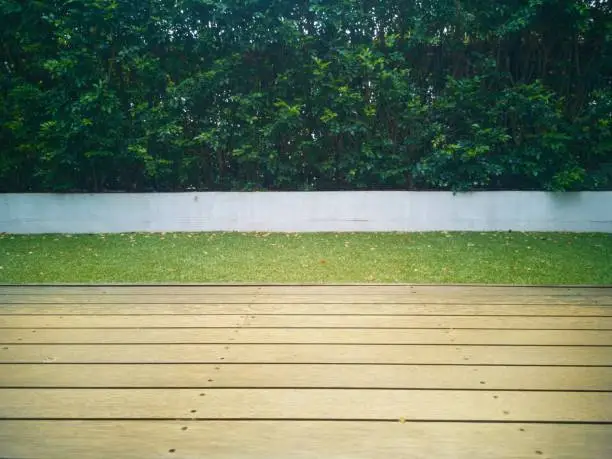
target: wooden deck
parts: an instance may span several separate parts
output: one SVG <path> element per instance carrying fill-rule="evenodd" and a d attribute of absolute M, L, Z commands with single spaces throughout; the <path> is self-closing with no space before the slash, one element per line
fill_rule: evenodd
<path fill-rule="evenodd" d="M 0 458 L 51 458 L 362 459 L 403 458 L 436 459 L 533 458 L 612 459 L 612 288 L 429 286 L 314 286 L 18 287 L 0 286 Z"/>

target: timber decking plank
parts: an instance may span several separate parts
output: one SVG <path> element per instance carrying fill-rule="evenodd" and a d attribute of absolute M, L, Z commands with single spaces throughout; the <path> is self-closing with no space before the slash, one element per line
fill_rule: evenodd
<path fill-rule="evenodd" d="M 178 333 L 176 329 L 150 328 L 120 329 L 116 328 L 96 329 L 60 329 L 41 328 L 37 329 L 4 329 L 0 334 L 0 344 L 102 344 L 167 343 L 171 344 L 192 343 L 210 344 L 217 343 L 294 343 L 377 344 L 408 344 L 477 345 L 602 346 L 612 346 L 612 331 L 584 330 L 501 330 L 479 329 L 363 329 L 298 328 L 294 329 L 272 328 L 236 328 L 232 329 L 210 328 L 185 328 Z"/>
<path fill-rule="evenodd" d="M 0 389 L 0 419 L 43 419 L 47 418 L 84 419 L 90 418 L 143 419 L 291 419 L 405 420 L 529 422 L 612 422 L 612 392 L 513 392 L 442 390 L 328 389 L 205 389 L 128 389 L 6 389 Z"/>
<path fill-rule="evenodd" d="M 518 316 L 504 317 L 454 316 L 384 316 L 278 315 L 248 315 L 162 316 L 104 316 L 78 315 L 60 316 L 5 315 L 0 317 L 0 328 L 119 328 L 222 327 L 236 327 L 249 328 L 253 327 L 304 328 L 330 327 L 337 328 L 426 328 L 457 329 L 467 328 L 482 329 L 517 329 L 612 330 L 612 317 L 524 317 Z"/>
<path fill-rule="evenodd" d="M 344 345 L 324 344 L 295 345 L 289 344 L 278 345 L 266 344 L 183 344 L 169 345 L 165 344 L 127 345 L 21 345 L 3 345 L 0 349 L 0 363 L 193 363 L 353 363 L 386 364 L 529 365 L 612 366 L 612 347 L 558 346 L 552 347 L 532 346 L 388 345 Z"/>
<path fill-rule="evenodd" d="M 549 304 L 586 305 L 612 305 L 612 295 L 607 290 L 595 296 L 567 295 L 498 295 L 494 296 L 478 295 L 454 295 L 446 294 L 432 295 L 402 294 L 372 294 L 364 295 L 357 292 L 353 294 L 323 295 L 310 293 L 301 295 L 293 294 L 193 294 L 171 295 L 166 294 L 146 295 L 108 295 L 100 294 L 28 295 L 12 294 L 0 295 L 0 304 L 25 304 L 29 303 L 46 304 L 86 304 L 107 303 L 130 304 L 157 303 L 188 303 L 205 304 L 214 303 L 281 304 L 302 303 L 323 304 L 342 303 L 365 304 L 379 303 L 398 304 L 412 304 L 419 303 L 446 304 L 463 303 L 468 302 L 472 304 Z"/>
<path fill-rule="evenodd" d="M 145 365 L 139 364 L 117 365 L 110 364 L 98 365 L 75 364 L 71 365 L 26 364 L 20 365 L 4 364 L 0 366 L 0 387 L 169 387 L 259 387 L 380 388 L 433 388 L 487 390 L 525 390 L 612 391 L 612 367 L 523 367 L 519 366 L 499 367 L 476 366 L 382 365 L 316 365 L 271 364 Z"/>
<path fill-rule="evenodd" d="M 50 459 L 78 458 L 83 459 L 132 459 L 168 457 L 222 459 L 342 459 L 410 458 L 415 459 L 534 459 L 538 458 L 571 459 L 600 459 L 612 457 L 612 425 L 510 424 L 446 423 L 330 422 L 297 421 L 291 422 L 268 421 L 248 422 L 209 421 L 205 422 L 165 421 L 148 422 L 144 421 L 0 421 L 0 457 L 21 458 L 44 457 Z"/>
<path fill-rule="evenodd" d="M 47 304 L 30 303 L 26 304 L 8 304 L 0 305 L 0 315 L 152 315 L 221 315 L 225 314 L 238 315 L 250 314 L 297 315 L 449 315 L 500 316 L 603 316 L 612 317 L 612 306 L 530 305 L 504 305 L 436 304 L 305 304 L 301 303 L 287 304 L 225 304 L 221 303 L 209 304 L 119 304 L 115 303 L 79 304 Z"/>

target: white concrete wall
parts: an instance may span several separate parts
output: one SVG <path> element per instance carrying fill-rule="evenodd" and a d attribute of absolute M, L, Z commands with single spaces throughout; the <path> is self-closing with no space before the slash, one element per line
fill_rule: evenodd
<path fill-rule="evenodd" d="M 376 192 L 211 192 L 126 194 L 0 194 L 0 232 L 19 233 L 78 233 L 148 231 L 424 231 L 450 230 L 485 231 L 501 230 L 546 231 L 581 231 L 612 232 L 612 192 L 549 193 L 545 192 L 477 192 L 469 193 L 380 191 Z"/>

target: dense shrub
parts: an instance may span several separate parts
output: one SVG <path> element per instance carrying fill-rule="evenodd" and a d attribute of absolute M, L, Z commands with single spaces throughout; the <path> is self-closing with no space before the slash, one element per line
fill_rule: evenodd
<path fill-rule="evenodd" d="M 0 63 L 0 191 L 104 191 L 402 189 L 612 189 L 612 6 L 607 0 L 508 0 L 500 3 L 481 0 L 304 0 L 0 0 Z"/>

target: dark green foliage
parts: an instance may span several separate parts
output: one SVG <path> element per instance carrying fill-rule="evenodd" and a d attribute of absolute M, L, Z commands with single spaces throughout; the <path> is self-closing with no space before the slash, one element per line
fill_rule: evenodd
<path fill-rule="evenodd" d="M 419 0 L 303 0 L 0 0 L 0 142 L 0 191 L 108 191 L 404 189 L 548 189 L 555 190 L 608 189 L 612 187 L 612 5 L 606 0 Z"/>

